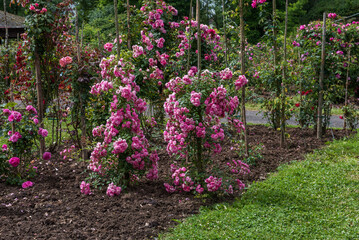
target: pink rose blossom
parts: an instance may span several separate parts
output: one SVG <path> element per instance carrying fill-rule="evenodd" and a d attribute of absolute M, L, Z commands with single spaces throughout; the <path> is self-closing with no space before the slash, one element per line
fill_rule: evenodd
<path fill-rule="evenodd" d="M 2 150 L 3 152 L 8 150 L 8 146 L 5 144 L 3 145 L 2 146 Z"/>
<path fill-rule="evenodd" d="M 22 188 L 24 188 L 25 189 L 33 186 L 33 182 L 29 181 L 25 181 L 27 182 L 22 183 Z"/>
<path fill-rule="evenodd" d="M 120 188 L 122 187 L 118 187 L 112 183 L 110 184 L 109 184 L 107 189 L 106 194 L 111 197 L 116 196 L 114 195 L 118 195 L 120 194 L 122 189 Z"/>
<path fill-rule="evenodd" d="M 113 44 L 111 43 L 107 43 L 104 45 L 104 49 L 108 51 L 109 52 L 111 52 L 113 47 Z"/>
<path fill-rule="evenodd" d="M 49 152 L 45 152 L 43 155 L 43 159 L 46 160 L 50 160 L 51 158 L 51 153 Z"/>
<path fill-rule="evenodd" d="M 84 182 L 86 181 L 82 181 L 80 185 L 81 193 L 86 194 L 84 195 L 89 195 L 91 194 L 90 185 L 91 184 Z"/>
<path fill-rule="evenodd" d="M 47 137 L 48 133 L 48 131 L 46 129 L 40 128 L 38 132 L 38 134 L 42 136 L 43 137 Z"/>
<path fill-rule="evenodd" d="M 17 167 L 19 165 L 20 161 L 21 160 L 17 157 L 12 157 L 9 161 L 10 165 L 13 167 Z"/>

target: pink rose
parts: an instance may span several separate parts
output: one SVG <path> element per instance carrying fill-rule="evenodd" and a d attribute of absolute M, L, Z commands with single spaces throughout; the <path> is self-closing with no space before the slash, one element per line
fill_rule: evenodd
<path fill-rule="evenodd" d="M 17 157 L 12 157 L 9 161 L 10 165 L 14 167 L 17 167 L 19 165 L 20 161 L 21 160 Z"/>
<path fill-rule="evenodd" d="M 113 47 L 113 44 L 111 43 L 107 43 L 104 45 L 104 49 L 108 51 L 109 52 L 111 52 Z"/>
<path fill-rule="evenodd" d="M 8 150 L 8 146 L 5 144 L 3 145 L 2 146 L 2 151 L 7 151 Z"/>
<path fill-rule="evenodd" d="M 43 155 L 43 159 L 46 160 L 50 160 L 51 158 L 51 153 L 49 152 L 45 152 Z"/>
<path fill-rule="evenodd" d="M 29 181 L 25 181 L 27 182 L 22 183 L 22 188 L 24 188 L 25 189 L 33 186 L 33 182 Z"/>

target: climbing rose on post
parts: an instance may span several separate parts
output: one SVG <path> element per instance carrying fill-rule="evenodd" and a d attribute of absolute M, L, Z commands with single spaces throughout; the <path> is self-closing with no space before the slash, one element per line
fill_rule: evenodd
<path fill-rule="evenodd" d="M 167 183 L 163 184 L 168 192 L 181 191 L 189 192 L 193 191 L 199 194 L 203 193 L 205 185 L 207 192 L 215 192 L 221 190 L 228 193 L 233 193 L 233 187 L 227 186 L 235 183 L 234 178 L 230 181 L 223 182 L 221 178 L 207 171 L 206 167 L 213 155 L 220 154 L 222 150 L 222 143 L 226 137 L 225 132 L 221 123 L 221 118 L 227 118 L 229 123 L 233 125 L 239 133 L 244 129 L 243 123 L 236 119 L 231 118 L 238 109 L 239 101 L 237 96 L 232 96 L 226 88 L 225 84 L 232 84 L 233 73 L 228 69 L 216 73 L 205 70 L 199 75 L 197 68 L 192 67 L 188 74 L 182 77 L 176 77 L 171 80 L 165 85 L 171 92 L 164 105 L 165 111 L 169 117 L 164 134 L 164 139 L 167 143 L 167 151 L 170 156 L 177 157 L 177 161 L 171 166 L 173 185 Z M 240 76 L 235 83 L 237 91 L 249 81 L 244 76 Z M 186 167 L 180 167 L 186 163 L 181 159 L 189 159 L 190 164 Z M 238 172 L 237 175 L 242 175 L 248 172 Z M 229 168 L 227 174 L 233 174 Z M 204 175 L 211 175 L 205 180 Z"/>

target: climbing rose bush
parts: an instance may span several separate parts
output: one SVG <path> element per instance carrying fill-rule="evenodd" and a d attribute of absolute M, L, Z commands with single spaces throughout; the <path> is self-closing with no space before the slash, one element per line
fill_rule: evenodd
<path fill-rule="evenodd" d="M 140 118 L 140 114 L 146 110 L 146 102 L 137 95 L 141 88 L 135 83 L 134 67 L 132 64 L 121 59 L 118 62 L 113 54 L 109 57 L 102 60 L 100 65 L 103 81 L 93 86 L 90 92 L 101 101 L 102 96 L 107 98 L 108 94 L 112 95 L 112 99 L 109 110 L 110 116 L 107 120 L 106 124 L 95 127 L 92 132 L 93 136 L 98 140 L 94 149 L 91 154 L 90 161 L 88 167 L 92 172 L 89 177 L 89 183 L 105 184 L 111 182 L 108 186 L 107 195 L 112 196 L 117 195 L 130 184 L 133 179 L 139 179 L 140 176 L 144 175 L 151 180 L 158 178 L 158 156 L 156 151 L 151 151 L 149 144 L 141 128 Z M 88 188 L 82 183 L 82 189 Z M 85 194 L 90 191 L 81 190 Z"/>
<path fill-rule="evenodd" d="M 2 109 L 1 119 L 4 123 L 1 128 L 0 135 L 1 136 L 7 139 L 7 143 L 2 146 L 2 154 L 0 154 L 0 175 L 4 176 L 7 182 L 11 184 L 16 184 L 20 185 L 35 175 L 37 168 L 33 164 L 33 160 L 43 157 L 45 159 L 51 159 L 51 153 L 49 152 L 44 153 L 44 156 L 38 156 L 38 147 L 40 138 L 45 138 L 48 134 L 48 130 L 39 127 L 39 123 L 37 115 L 37 111 L 32 105 L 28 105 L 24 111 L 16 110 L 11 110 L 7 108 Z M 7 104 L 12 106 L 15 105 L 14 103 Z"/>
<path fill-rule="evenodd" d="M 225 86 L 233 85 L 233 74 L 228 68 L 218 73 L 205 70 L 199 74 L 196 67 L 192 67 L 186 76 L 171 79 L 166 86 L 171 92 L 164 105 L 165 111 L 169 117 L 164 134 L 164 139 L 167 143 L 167 151 L 170 156 L 174 156 L 176 159 L 175 163 L 171 166 L 173 184 L 165 183 L 165 187 L 168 192 L 181 191 L 189 192 L 193 190 L 200 194 L 204 191 L 203 185 L 208 192 L 215 192 L 221 190 L 231 194 L 233 191 L 232 181 L 239 180 L 240 175 L 246 174 L 250 171 L 247 165 L 248 171 L 232 171 L 233 167 L 231 164 L 227 166 L 229 175 L 234 174 L 238 175 L 236 178 L 224 176 L 224 177 L 215 176 L 208 172 L 207 165 L 213 155 L 220 154 L 222 150 L 222 144 L 225 139 L 225 132 L 221 123 L 221 119 L 225 118 L 240 132 L 244 129 L 243 124 L 239 120 L 232 117 L 237 111 L 239 103 L 238 97 L 231 95 Z M 237 91 L 247 83 L 245 76 L 240 76 L 236 86 Z M 238 185 L 238 190 L 243 190 L 242 181 Z M 239 160 L 236 166 L 244 166 Z"/>

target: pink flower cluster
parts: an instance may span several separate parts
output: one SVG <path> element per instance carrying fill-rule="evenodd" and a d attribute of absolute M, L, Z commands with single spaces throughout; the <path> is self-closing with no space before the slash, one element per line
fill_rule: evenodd
<path fill-rule="evenodd" d="M 6 114 L 9 114 L 10 113 L 9 117 L 8 115 L 8 121 L 10 122 L 17 121 L 15 122 L 20 122 L 22 120 L 22 116 L 20 112 L 15 111 L 11 111 L 7 109 L 5 109 L 2 111 Z M 6 111 L 7 110 L 9 111 Z"/>
<path fill-rule="evenodd" d="M 39 128 L 38 133 L 40 135 L 43 137 L 47 137 L 48 133 L 49 132 L 45 129 L 41 128 Z"/>
<path fill-rule="evenodd" d="M 115 185 L 114 184 L 113 182 L 109 184 L 107 189 L 106 194 L 111 197 L 115 196 L 120 194 L 122 189 L 120 189 L 122 188 Z"/>
<path fill-rule="evenodd" d="M 300 47 L 300 43 L 299 43 L 295 41 L 293 41 L 292 45 L 298 47 Z"/>
<path fill-rule="evenodd" d="M 236 81 L 235 80 L 235 84 L 236 90 L 238 90 L 246 85 L 248 82 L 247 78 L 243 75 L 240 75 Z"/>
<path fill-rule="evenodd" d="M 200 102 L 202 94 L 203 93 L 198 93 L 194 91 L 192 91 L 191 94 L 191 98 L 190 100 L 193 105 L 197 107 L 200 106 L 201 102 Z"/>
<path fill-rule="evenodd" d="M 220 78 L 223 80 L 227 80 L 232 79 L 233 75 L 232 71 L 228 68 L 225 69 L 221 71 L 220 72 Z"/>
<path fill-rule="evenodd" d="M 39 13 L 43 14 L 41 13 L 46 13 L 47 11 L 47 9 L 45 8 L 40 9 L 42 10 L 38 9 L 35 8 L 39 7 L 39 4 L 37 3 L 35 3 L 35 7 L 34 5 L 30 5 L 29 10 L 32 11 L 37 12 L 35 13 Z"/>
<path fill-rule="evenodd" d="M 11 135 L 9 139 L 9 141 L 13 142 L 13 143 L 17 142 L 21 137 L 22 139 L 22 135 L 18 132 L 15 132 L 13 135 L 11 131 L 10 130 L 8 134 Z"/>
<path fill-rule="evenodd" d="M 111 52 L 113 48 L 113 44 L 111 43 L 107 43 L 104 45 L 104 49 L 108 51 L 109 52 Z"/>
<path fill-rule="evenodd" d="M 110 88 L 111 90 L 113 87 L 113 83 L 108 81 L 104 81 L 104 80 L 99 83 L 96 83 L 95 85 L 91 87 L 91 89 L 90 93 L 94 95 L 99 95 L 103 93 L 104 92 L 108 92 Z"/>
<path fill-rule="evenodd" d="M 220 189 L 220 188 L 222 184 L 222 178 L 219 178 L 211 176 L 209 178 L 205 179 L 205 183 L 207 184 L 207 188 L 209 192 L 214 192 Z"/>
<path fill-rule="evenodd" d="M 65 67 L 66 65 L 71 64 L 73 60 L 72 59 L 70 56 L 66 56 L 66 57 L 61 58 L 59 61 L 61 67 Z"/>
<path fill-rule="evenodd" d="M 329 18 L 335 19 L 337 16 L 337 14 L 335 13 L 329 13 L 328 15 L 328 19 Z"/>
<path fill-rule="evenodd" d="M 43 157 L 44 160 L 50 160 L 51 158 L 51 153 L 49 152 L 44 152 Z"/>
<path fill-rule="evenodd" d="M 17 167 L 20 163 L 20 158 L 16 157 L 13 157 L 9 159 L 9 164 L 13 167 Z"/>
<path fill-rule="evenodd" d="M 22 188 L 24 188 L 25 189 L 33 186 L 33 182 L 29 181 L 25 181 L 27 182 L 22 183 Z"/>
<path fill-rule="evenodd" d="M 193 188 L 194 190 L 194 182 L 190 176 L 188 171 L 185 167 L 179 168 L 176 166 L 172 164 L 171 167 L 173 183 L 173 185 L 171 185 L 167 183 L 164 184 L 165 187 L 167 192 L 171 193 L 177 191 L 181 191 L 190 192 Z"/>
<path fill-rule="evenodd" d="M 132 46 L 133 52 L 133 58 L 136 58 L 144 54 L 144 51 L 142 46 L 134 45 Z"/>
<path fill-rule="evenodd" d="M 253 7 L 251 8 L 256 8 L 258 4 L 262 4 L 266 2 L 266 0 L 253 0 L 251 6 Z"/>
<path fill-rule="evenodd" d="M 29 105 L 26 107 L 26 111 L 30 112 L 36 115 L 37 113 L 37 111 L 33 106 Z"/>
<path fill-rule="evenodd" d="M 113 148 L 115 149 L 111 152 L 114 154 L 119 154 L 125 152 L 128 147 L 128 145 L 125 139 L 123 139 L 119 138 L 118 140 L 113 143 Z"/>
<path fill-rule="evenodd" d="M 68 148 L 67 148 L 60 152 L 60 156 L 62 156 L 63 160 L 66 160 L 68 157 L 71 162 L 72 158 L 71 160 L 73 153 L 75 149 L 75 145 L 73 145 L 71 146 Z"/>
<path fill-rule="evenodd" d="M 8 151 L 8 146 L 5 144 L 3 144 L 2 147 L 2 152 Z"/>
<path fill-rule="evenodd" d="M 233 158 L 232 162 L 227 162 L 227 165 L 230 169 L 231 173 L 245 175 L 249 173 L 250 173 L 250 169 L 248 164 L 244 163 L 243 162 L 239 160 L 234 160 Z"/>
<path fill-rule="evenodd" d="M 86 195 L 90 195 L 92 193 L 90 188 L 90 184 L 85 182 L 86 181 L 82 181 L 80 185 L 81 193 Z"/>

